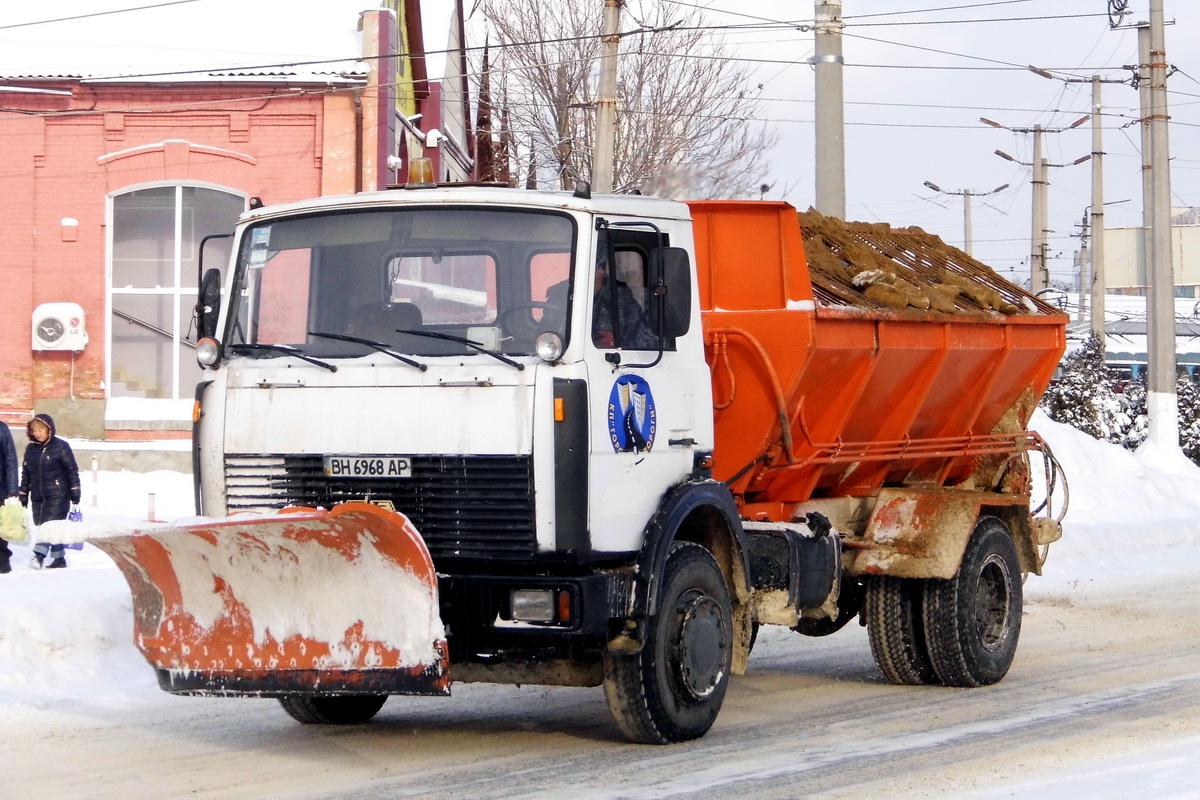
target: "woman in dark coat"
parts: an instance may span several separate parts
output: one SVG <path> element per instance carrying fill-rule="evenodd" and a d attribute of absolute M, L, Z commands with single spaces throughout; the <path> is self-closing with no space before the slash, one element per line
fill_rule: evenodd
<path fill-rule="evenodd" d="M 20 502 L 25 505 L 32 501 L 33 523 L 39 525 L 47 521 L 66 519 L 71 505 L 80 502 L 80 480 L 76 461 L 71 446 L 56 436 L 53 419 L 48 414 L 38 414 L 29 423 L 27 429 L 29 440 L 24 455 L 19 493 Z M 31 566 L 40 570 L 48 554 L 51 559 L 45 568 L 62 568 L 67 566 L 62 545 L 37 542 L 34 548 L 34 556 Z"/>
<path fill-rule="evenodd" d="M 14 443 L 7 424 L 0 422 L 0 502 L 12 497 L 17 497 L 19 482 L 19 464 Z M 10 560 L 12 554 L 6 540 L 0 538 L 0 574 L 9 573 L 11 569 Z"/>

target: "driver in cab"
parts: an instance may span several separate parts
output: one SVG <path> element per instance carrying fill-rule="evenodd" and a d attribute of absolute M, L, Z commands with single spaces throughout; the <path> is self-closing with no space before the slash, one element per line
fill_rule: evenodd
<path fill-rule="evenodd" d="M 602 251 L 595 273 L 592 331 L 594 344 L 598 347 L 644 350 L 657 350 L 659 345 L 658 337 L 652 332 L 643 307 L 645 294 L 641 255 L 632 251 L 620 251 L 615 254 L 616 270 L 613 276 Z M 640 302 L 634 292 L 635 287 L 644 299 Z M 615 321 L 613 312 L 614 304 L 617 312 Z"/>

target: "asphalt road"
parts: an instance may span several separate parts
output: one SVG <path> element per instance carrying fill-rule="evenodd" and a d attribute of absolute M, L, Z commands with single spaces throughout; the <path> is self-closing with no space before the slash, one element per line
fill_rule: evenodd
<path fill-rule="evenodd" d="M 299 725 L 270 700 L 175 698 L 163 693 L 62 702 L 21 711 L 0 723 L 4 745 L 0 798 L 254 798 L 605 798 L 962 797 L 1047 773 L 1156 749 L 1200 734 L 1200 573 L 1175 576 L 1170 585 L 1097 586 L 1088 582 L 1039 590 L 1036 577 L 1026 587 L 1026 611 L 1016 663 L 1002 684 L 986 688 L 897 687 L 886 684 L 872 662 L 865 630 L 854 623 L 833 636 L 812 640 L 775 627 L 764 629 L 746 675 L 734 679 L 717 724 L 701 741 L 666 747 L 627 745 L 608 717 L 602 690 L 462 685 L 451 699 L 393 697 L 369 726 L 340 728 Z"/>

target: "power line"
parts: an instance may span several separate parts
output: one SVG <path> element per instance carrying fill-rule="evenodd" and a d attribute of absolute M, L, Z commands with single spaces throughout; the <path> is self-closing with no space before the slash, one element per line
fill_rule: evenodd
<path fill-rule="evenodd" d="M 800 27 L 804 29 L 809 29 L 815 20 L 805 19 L 803 23 L 795 23 L 738 12 L 721 9 L 715 9 L 691 3 L 681 2 L 681 0 L 660 0 L 665 4 L 681 6 L 733 16 L 742 17 L 785 27 Z"/>
<path fill-rule="evenodd" d="M 948 11 L 965 10 L 985 7 L 1017 4 L 1033 1 L 1031 0 L 994 0 L 990 2 L 985 2 L 925 9 L 917 9 L 871 14 L 843 15 L 843 20 L 857 19 L 926 13 L 937 11 Z M 757 16 L 746 13 L 713 8 L 679 0 L 660 0 L 666 4 L 687 7 L 715 13 L 747 18 L 790 27 L 810 27 L 816 20 L 806 19 L 801 22 L 790 22 Z M 1108 16 L 1105 14 L 1090 14 L 1084 16 Z"/>
<path fill-rule="evenodd" d="M 844 33 L 848 37 L 878 43 L 907 48 L 934 53 L 999 65 L 1009 68 L 1028 69 L 1028 65 L 1023 65 L 980 56 L 976 56 L 917 45 L 864 36 L 856 34 Z"/>
<path fill-rule="evenodd" d="M 326 87 L 321 89 L 301 90 L 293 89 L 286 94 L 252 95 L 205 101 L 192 101 L 156 106 L 120 108 L 38 111 L 0 106 L 0 113 L 14 113 L 55 118 L 90 115 L 100 113 L 187 113 L 189 109 L 207 105 L 216 105 L 245 101 L 326 94 L 341 90 L 345 87 Z M 951 110 L 1006 110 L 1071 114 L 1082 113 L 1060 108 L 1046 109 L 1001 109 L 993 107 L 958 106 L 927 104 L 916 104 L 858 101 L 849 101 L 847 105 L 891 107 L 936 108 Z M 972 124 L 961 125 L 949 124 L 848 121 L 847 125 L 861 127 L 913 128 L 935 130 L 968 130 L 978 132 L 988 132 L 985 128 Z M 749 122 L 799 124 L 812 124 L 813 120 L 753 115 L 740 115 L 736 118 Z M 540 63 L 536 65 L 520 65 L 505 69 L 494 66 L 488 71 L 495 73 L 515 72 L 546 64 Z M 516 108 L 531 108 L 548 107 L 543 104 L 529 101 L 510 100 L 509 106 Z M 677 116 L 696 118 L 730 118 L 729 114 L 682 114 Z M 624 108 L 622 114 L 647 114 L 652 112 L 635 108 Z M 1171 120 L 1171 126 L 1197 127 L 1197 124 Z M 1126 114 L 1115 114 L 1110 111 L 1102 115 L 1116 119 L 1126 119 Z M 811 103 L 811 100 L 795 98 L 778 101 Z M 763 102 L 775 100 L 771 98 L 751 98 Z M 581 58 L 562 62 L 545 62 L 551 65 L 555 63 L 570 63 Z"/>
<path fill-rule="evenodd" d="M 370 60 L 361 56 L 356 56 L 271 63 L 240 66 L 208 67 L 180 70 L 100 76 L 87 76 L 89 80 L 152 78 L 232 72 L 246 72 L 359 62 Z M 999 65 L 995 67 L 968 67 L 962 66 L 847 63 L 846 66 L 887 69 L 919 69 L 1001 71 L 1019 71 L 1028 69 L 1026 65 L 847 33 L 843 35 L 865 40 Z M 564 43 L 599 39 L 599 34 L 584 35 L 518 42 L 492 43 L 491 47 L 500 50 L 534 45 Z M 713 59 L 745 63 L 793 65 L 797 63 L 797 59 L 773 59 L 676 53 L 674 57 Z M 173 0 L 173 2 L 110 11 L 61 19 L 76 19 L 197 2 L 199 0 Z M 713 31 L 728 30 L 744 26 L 706 26 L 676 27 L 669 30 L 694 30 Z M 642 28 L 622 32 L 622 38 L 652 34 L 664 29 Z M 411 53 L 401 52 L 391 55 L 371 57 L 377 60 L 408 57 Z M 1004 4 L 1000 2 L 950 7 L 929 10 L 942 10 Z M 425 50 L 422 55 L 440 55 L 455 52 L 449 49 L 437 50 Z M 12 26 L 0 26 L 0 30 L 10 27 L 47 23 L 62 20 L 48 20 L 38 23 L 24 23 Z M 483 46 L 463 47 L 464 52 L 483 51 Z M 781 22 L 775 24 L 787 27 L 795 27 L 793 23 Z M 1004 2 L 1026 2 L 1030 0 L 1004 0 Z M 925 10 L 889 13 L 921 13 Z M 1057 71 L 1068 71 L 1060 68 L 1048 68 Z M 1096 69 L 1118 69 L 1113 66 Z"/>
<path fill-rule="evenodd" d="M 200 0 L 173 0 L 166 2 L 143 6 L 97 12 L 58 18 L 5 25 L 0 25 L 0 30 L 5 30 L 91 18 L 108 16 L 135 11 L 139 11 L 193 3 Z"/>
<path fill-rule="evenodd" d="M 96 80 L 146 78 L 166 78 L 191 74 L 247 73 L 298 67 L 345 64 L 352 62 L 406 58 L 412 54 L 406 52 L 377 56 L 346 56 L 339 58 L 276 62 L 272 64 L 214 67 L 199 67 L 192 70 L 113 74 L 109 76 L 76 76 L 83 79 Z M 846 67 L 873 68 L 877 70 L 931 70 L 997 72 L 1018 72 L 1028 70 L 1027 65 L 936 49 L 860 35 L 846 34 L 862 40 L 921 50 L 933 53 L 986 62 L 995 66 L 984 67 L 939 65 L 885 64 L 854 64 L 848 61 Z M 690 53 L 675 53 L 671 58 L 706 59 L 739 62 L 743 64 L 774 64 L 790 66 L 799 64 L 796 59 L 767 59 L 725 55 L 706 55 Z M 531 44 L 550 44 L 592 40 L 600 35 L 559 37 L 527 42 L 491 43 L 492 49 L 527 47 Z M 639 29 L 623 32 L 622 37 L 648 34 L 655 29 Z M 425 50 L 424 55 L 450 54 L 450 49 L 437 50 Z M 1067 67 L 1045 67 L 1048 71 L 1067 72 Z M 484 49 L 480 46 L 462 48 L 468 53 Z M 1116 70 L 1117 67 L 1097 67 L 1092 70 Z M 721 30 L 711 26 L 691 30 Z M 1087 67 L 1075 66 L 1069 70 L 1083 70 Z M 176 2 L 195 2 L 198 0 L 176 0 Z"/>
<path fill-rule="evenodd" d="M 1107 13 L 1081 13 L 1079 14 L 1070 14 L 1018 17 L 1002 18 L 984 18 L 957 20 L 935 20 L 865 23 L 848 23 L 846 28 L 879 27 L 892 27 L 926 25 L 944 25 L 990 23 L 995 22 L 1026 22 L 1069 19 L 1099 17 L 1107 17 Z"/>
<path fill-rule="evenodd" d="M 1032 0 L 994 0 L 986 2 L 963 5 L 921 9 L 916 9 L 870 14 L 864 14 L 845 16 L 844 19 L 878 17 L 925 13 L 936 11 L 943 11 L 962 10 L 989 6 L 1008 5 L 1032 2 Z"/>
<path fill-rule="evenodd" d="M 353 58 L 321 59 L 249 66 L 218 68 L 203 68 L 165 72 L 112 76 L 126 79 L 164 77 L 193 74 L 246 73 L 264 70 L 334 64 L 359 63 L 370 59 L 361 57 Z M 981 70 L 1023 71 L 1029 68 L 1025 65 L 863 36 L 854 35 L 861 39 L 958 57 L 984 61 L 999 66 L 991 67 L 973 67 L 926 65 L 874 64 L 850 64 L 846 65 L 865 68 L 898 69 Z M 790 66 L 797 63 L 795 59 L 735 58 L 684 53 L 675 53 L 673 57 L 709 59 Z M 542 39 L 536 42 L 492 43 L 491 47 L 502 49 L 538 44 L 562 43 L 594 39 L 594 35 Z M 886 127 L 917 127 L 951 129 L 955 128 L 974 129 L 974 126 L 858 122 L 851 124 Z M 175 2 L 97 13 L 108 14 L 195 2 L 197 0 L 175 0 Z M 920 10 L 927 11 L 977 7 L 981 5 L 996 5 L 1005 3 L 984 3 L 973 5 Z M 622 36 L 637 36 L 656 31 L 644 28 L 625 32 Z M 398 53 L 393 55 L 373 57 L 380 60 L 405 56 L 409 53 Z M 1192 127 L 1196 124 L 1172 120 L 1171 124 Z M 428 55 L 452 52 L 448 50 L 425 51 Z M 906 104 L 856 103 L 863 105 L 891 105 L 902 106 Z M 764 120 L 765 121 L 792 122 L 809 122 L 805 120 L 782 120 Z M 90 76 L 86 80 L 101 81 L 106 77 Z M 926 104 L 911 104 L 917 107 L 940 107 Z M 1171 92 L 1182 96 L 1196 97 L 1189 93 Z M 480 47 L 466 47 L 465 51 L 480 50 Z M 945 108 L 965 108 L 969 107 L 941 106 Z M 1009 0 L 1009 2 L 1023 2 L 1026 0 Z M 502 73 L 510 70 L 492 69 Z M 532 65 L 522 65 L 522 70 Z M 1195 79 L 1184 73 L 1191 81 Z M 248 73 L 245 77 L 253 79 Z M 1071 69 L 1082 69 L 1077 66 Z M 803 100 L 797 102 L 812 102 Z"/>

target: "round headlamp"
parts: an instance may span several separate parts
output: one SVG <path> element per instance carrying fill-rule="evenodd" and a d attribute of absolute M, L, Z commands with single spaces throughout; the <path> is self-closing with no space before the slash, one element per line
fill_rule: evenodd
<path fill-rule="evenodd" d="M 196 346 L 196 358 L 200 365 L 204 367 L 213 367 L 221 360 L 221 347 L 219 342 L 215 339 L 206 337 L 199 340 Z"/>
<path fill-rule="evenodd" d="M 562 339 L 559 334 L 551 331 L 547 331 L 538 335 L 535 344 L 536 354 L 542 359 L 547 362 L 552 363 L 558 360 L 562 355 L 564 347 Z"/>

